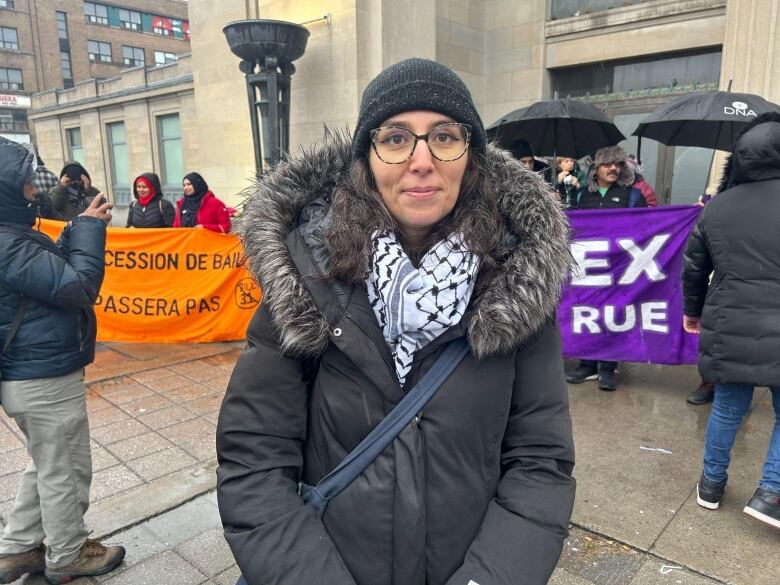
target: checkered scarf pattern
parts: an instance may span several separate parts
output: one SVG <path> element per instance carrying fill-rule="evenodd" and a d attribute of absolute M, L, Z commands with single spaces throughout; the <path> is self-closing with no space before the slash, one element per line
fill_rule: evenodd
<path fill-rule="evenodd" d="M 479 258 L 466 247 L 461 234 L 453 234 L 433 247 L 421 260 L 419 268 L 415 267 L 397 240 L 393 230 L 374 233 L 372 265 L 367 281 L 368 296 L 385 338 L 391 349 L 399 382 L 402 386 L 411 367 L 415 353 L 450 328 L 458 324 L 463 316 L 471 297 L 480 263 Z"/>

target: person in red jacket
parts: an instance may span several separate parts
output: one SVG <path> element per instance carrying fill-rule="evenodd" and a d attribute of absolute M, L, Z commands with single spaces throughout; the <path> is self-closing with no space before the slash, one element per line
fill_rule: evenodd
<path fill-rule="evenodd" d="M 200 174 L 192 172 L 184 176 L 183 183 L 184 196 L 177 201 L 176 215 L 174 220 L 173 227 L 200 227 L 222 233 L 228 233 L 231 227 L 230 216 L 227 208 L 223 202 L 216 198 Z"/>

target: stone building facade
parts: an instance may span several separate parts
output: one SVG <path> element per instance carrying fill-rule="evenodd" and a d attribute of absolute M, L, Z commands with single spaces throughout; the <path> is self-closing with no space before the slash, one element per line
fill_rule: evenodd
<path fill-rule="evenodd" d="M 306 53 L 297 61 L 292 83 L 290 128 L 291 150 L 313 143 L 322 133 L 324 125 L 345 131 L 354 126 L 363 88 L 382 68 L 412 55 L 434 59 L 452 67 L 467 83 L 487 126 L 512 110 L 555 95 L 588 100 L 606 110 L 628 137 L 644 116 L 670 99 L 684 93 L 725 87 L 733 79 L 732 90 L 756 93 L 780 103 L 780 81 L 775 64 L 780 61 L 780 0 L 232 0 L 216 3 L 209 0 L 190 0 L 192 92 L 180 114 L 186 143 L 183 167 L 200 171 L 219 196 L 235 204 L 255 170 L 245 82 L 236 58 L 228 48 L 221 28 L 230 21 L 258 17 L 304 23 L 310 32 Z M 689 203 L 705 188 L 713 152 L 702 149 L 672 148 L 649 142 L 642 147 L 646 175 L 665 203 Z M 63 152 L 62 121 L 73 114 L 64 104 L 41 106 L 38 97 L 33 102 L 35 125 L 59 123 L 60 132 L 47 132 L 44 151 Z M 127 146 L 132 152 L 154 151 L 150 132 L 128 125 Z M 106 94 L 81 113 L 99 121 L 109 98 Z M 634 138 L 623 143 L 630 152 L 637 148 Z M 105 136 L 105 125 L 93 129 Z M 134 168 L 135 175 L 149 168 Z"/>

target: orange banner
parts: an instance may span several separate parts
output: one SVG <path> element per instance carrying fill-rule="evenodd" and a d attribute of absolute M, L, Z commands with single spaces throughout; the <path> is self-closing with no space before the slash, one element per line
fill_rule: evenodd
<path fill-rule="evenodd" d="M 247 326 L 261 299 L 261 290 L 241 264 L 243 250 L 238 237 L 200 229 L 154 229 L 108 228 L 105 258 L 106 272 L 100 295 L 95 304 L 98 326 L 98 341 L 114 341 L 155 343 L 228 341 L 244 339 Z M 56 240 L 65 224 L 60 222 L 43 220 L 42 230 Z"/>

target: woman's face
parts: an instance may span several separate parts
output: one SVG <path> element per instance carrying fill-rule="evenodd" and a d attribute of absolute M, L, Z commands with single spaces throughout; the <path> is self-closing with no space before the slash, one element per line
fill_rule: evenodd
<path fill-rule="evenodd" d="M 388 164 L 379 159 L 374 150 L 370 148 L 369 165 L 377 187 L 385 206 L 404 232 L 407 238 L 414 240 L 425 237 L 435 225 L 450 213 L 456 204 L 469 155 L 468 151 L 459 159 L 449 162 L 439 161 L 432 156 L 425 141 L 419 140 L 412 155 L 406 162 L 399 164 Z M 389 125 L 402 127 L 417 135 L 427 134 L 435 125 L 456 121 L 439 113 L 427 111 L 409 111 L 391 117 L 383 122 L 381 126 Z"/>
<path fill-rule="evenodd" d="M 571 172 L 574 168 L 575 160 L 572 158 L 560 158 L 559 161 L 559 166 L 561 170 Z"/>
<path fill-rule="evenodd" d="M 193 186 L 189 179 L 184 179 L 183 182 L 183 190 L 184 194 L 188 196 L 192 196 L 193 195 L 195 191 Z"/>
<path fill-rule="evenodd" d="M 148 185 L 143 181 L 138 181 L 135 185 L 135 189 L 139 197 L 146 197 L 150 194 L 150 190 Z"/>

